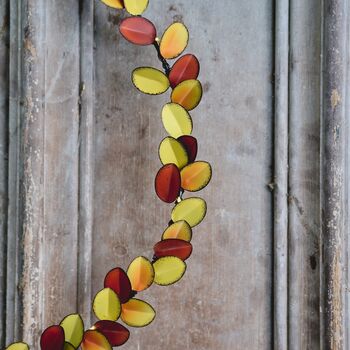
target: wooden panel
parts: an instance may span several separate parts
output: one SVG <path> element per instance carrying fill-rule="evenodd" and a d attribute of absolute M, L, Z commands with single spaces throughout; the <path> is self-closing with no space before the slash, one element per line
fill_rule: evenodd
<path fill-rule="evenodd" d="M 151 1 L 146 17 L 155 20 L 160 34 L 172 20 L 183 20 L 189 27 L 191 35 L 189 51 L 198 55 L 202 64 L 201 78 L 205 89 L 203 104 L 193 112 L 194 134 L 199 140 L 199 158 L 212 162 L 214 175 L 211 185 L 201 194 L 208 202 L 208 218 L 195 230 L 193 242 L 195 249 L 185 278 L 176 286 L 165 288 L 155 287 L 139 296 L 153 304 L 158 312 L 156 322 L 144 329 L 133 329 L 129 347 L 137 349 L 271 349 L 291 349 L 348 348 L 347 317 L 348 298 L 345 287 L 348 282 L 346 224 L 347 163 L 345 134 L 350 129 L 345 117 L 348 105 L 345 88 L 348 77 L 345 60 L 348 1 L 325 2 L 324 85 L 322 177 L 320 182 L 320 53 L 322 8 L 318 1 L 293 1 L 249 0 L 241 3 L 225 0 L 215 4 L 207 0 L 185 4 L 179 0 L 166 1 Z M 6 101 L 6 33 L 0 30 L 0 73 L 1 79 L 0 120 L 0 193 L 8 193 L 7 250 L 0 253 L 0 263 L 6 258 L 6 343 L 22 337 L 37 348 L 39 331 L 50 324 L 58 322 L 64 314 L 79 311 L 90 326 L 92 295 L 101 288 L 105 272 L 117 265 L 124 267 L 137 255 L 152 256 L 152 247 L 167 224 L 171 208 L 157 200 L 153 187 L 154 177 L 160 165 L 157 155 L 158 144 L 165 135 L 160 119 L 160 110 L 167 97 L 143 96 L 133 88 L 129 78 L 133 68 L 142 65 L 160 66 L 153 47 L 133 47 L 120 37 L 116 28 L 123 15 L 107 8 L 97 0 L 76 1 L 68 0 L 58 4 L 40 0 L 11 1 L 10 39 L 9 108 Z M 324 262 L 320 264 L 320 183 L 322 188 Z M 6 227 L 6 197 L 0 196 L 0 231 Z M 320 323 L 320 265 L 323 275 L 324 321 Z M 0 310 L 4 299 L 4 273 L 0 278 Z M 0 6 L 0 17 L 10 10 L 3 2 Z M 9 111 L 9 137 L 6 131 L 7 107 Z M 6 147 L 9 151 L 9 166 L 6 170 Z M 274 190 L 274 213 L 270 189 Z"/>
<path fill-rule="evenodd" d="M 321 5 L 319 1 L 301 1 L 291 1 L 290 14 L 290 70 L 289 137 L 289 311 L 289 349 L 319 349 L 319 331 L 320 327 L 319 312 L 319 237 L 320 229 L 319 206 L 319 157 L 320 141 L 319 137 L 320 123 L 320 55 L 321 23 Z"/>
<path fill-rule="evenodd" d="M 8 279 L 18 276 L 13 285 L 20 291 L 20 297 L 13 307 L 8 302 L 8 310 L 16 325 L 23 324 L 24 339 L 37 348 L 39 331 L 51 323 L 58 323 L 62 315 L 77 310 L 77 255 L 78 167 L 78 136 L 79 116 L 78 112 L 79 86 L 79 9 L 76 1 L 67 1 L 63 4 L 38 0 L 24 2 L 23 6 L 13 7 L 12 17 L 17 12 L 18 23 L 14 23 L 10 33 L 22 33 L 11 41 L 12 48 L 19 47 L 23 51 L 18 60 L 12 59 L 13 91 L 17 102 L 21 98 L 23 107 L 19 109 L 17 103 L 12 104 L 13 119 L 10 126 L 12 131 L 10 143 L 10 175 L 19 174 L 13 177 L 10 184 L 11 199 L 20 200 L 20 205 L 10 203 L 9 233 L 16 237 L 15 248 L 9 252 L 21 257 L 21 246 L 25 247 L 23 251 L 23 262 L 14 271 L 8 270 Z M 13 324 L 9 323 L 7 329 L 7 342 L 23 337 L 19 330 L 12 331 Z M 23 179 L 19 186 L 18 179 Z"/>
<path fill-rule="evenodd" d="M 158 312 L 156 321 L 146 329 L 134 330 L 128 347 L 138 349 L 229 349 L 269 349 L 271 345 L 271 303 L 272 233 L 271 194 L 266 185 L 271 181 L 272 149 L 272 83 L 272 1 L 258 1 L 233 2 L 227 0 L 214 5 L 209 1 L 183 3 L 179 1 L 152 2 L 145 16 L 155 20 L 160 33 L 173 19 L 179 19 L 188 24 L 191 35 L 189 52 L 197 53 L 202 63 L 201 77 L 205 88 L 204 100 L 201 106 L 192 113 L 195 125 L 194 134 L 199 140 L 199 158 L 208 160 L 213 164 L 214 176 L 211 186 L 201 194 L 208 202 L 208 216 L 204 224 L 195 229 L 193 244 L 195 249 L 185 278 L 176 286 L 166 288 L 154 287 L 140 296 L 152 303 Z M 133 68 L 142 65 L 159 65 L 152 47 L 136 48 L 125 42 L 117 32 L 116 26 L 120 21 L 120 15 L 96 2 L 96 54 L 95 157 L 93 259 L 93 291 L 97 292 L 102 286 L 103 275 L 116 264 L 126 268 L 132 258 L 139 254 L 152 256 L 152 246 L 158 240 L 169 219 L 170 206 L 165 205 L 156 198 L 153 188 L 154 177 L 160 165 L 157 155 L 158 144 L 165 135 L 160 122 L 160 108 L 167 98 L 142 96 L 131 86 L 130 75 Z"/>
<path fill-rule="evenodd" d="M 349 50 L 349 1 L 345 0 L 325 1 L 324 2 L 324 22 L 322 75 L 323 91 L 322 120 L 321 177 L 322 261 L 322 305 L 321 349 L 349 349 L 349 254 L 349 222 L 348 218 L 349 210 L 348 198 L 349 192 L 349 144 L 348 140 L 349 132 Z"/>
<path fill-rule="evenodd" d="M 7 213 L 7 199 L 8 155 L 8 144 L 7 140 L 8 136 L 8 122 L 7 118 L 8 114 L 8 97 L 9 91 L 8 87 L 9 79 L 8 71 L 9 57 L 9 1 L 2 1 L 0 4 L 0 262 L 1 266 L 0 273 L 0 312 L 1 316 L 0 321 L 0 347 L 3 348 L 5 344 L 6 304 L 5 305 L 6 291 L 6 267 Z"/>
<path fill-rule="evenodd" d="M 8 150 L 8 208 L 7 239 L 6 256 L 7 260 L 6 267 L 6 331 L 5 342 L 8 343 L 20 337 L 22 319 L 20 315 L 21 300 L 19 284 L 19 277 L 21 273 L 21 267 L 23 264 L 21 247 L 19 243 L 20 232 L 19 227 L 20 212 L 19 203 L 19 179 L 21 175 L 19 163 L 20 145 L 20 111 L 22 102 L 20 93 L 21 89 L 22 70 L 19 69 L 22 55 L 21 34 L 21 8 L 17 2 L 13 1 L 9 3 L 10 7 L 10 38 L 9 69 L 9 89 Z"/>
<path fill-rule="evenodd" d="M 274 192 L 274 284 L 273 292 L 274 310 L 273 316 L 274 326 L 273 332 L 274 349 L 279 350 L 286 350 L 288 346 L 288 230 L 288 132 L 289 110 L 289 0 L 276 1 L 275 16 L 275 75 L 274 144 L 274 173 L 273 182 L 269 185 Z"/>
<path fill-rule="evenodd" d="M 87 325 L 91 324 L 91 303 L 92 299 L 91 288 L 92 266 L 91 262 L 92 250 L 93 205 L 94 157 L 94 130 L 95 126 L 94 109 L 94 4 L 94 0 L 87 0 L 81 3 L 80 11 L 81 15 L 80 34 L 80 115 L 79 141 L 80 145 L 79 160 L 79 248 L 78 275 L 78 309 Z"/>
<path fill-rule="evenodd" d="M 46 325 L 59 321 L 67 313 L 75 312 L 77 305 L 77 262 L 78 250 L 77 246 L 78 206 L 78 160 L 79 142 L 78 138 L 79 126 L 79 26 L 79 4 L 73 0 L 62 2 L 46 2 L 42 7 L 46 12 L 45 22 L 47 43 L 44 51 L 45 55 L 45 113 L 43 141 L 44 166 L 43 171 L 43 189 L 45 193 L 43 209 L 43 241 L 41 245 L 41 269 L 45 271 L 42 279 L 49 285 L 55 286 L 55 288 L 46 288 L 43 297 L 43 313 L 42 322 Z M 61 300 L 60 305 L 55 305 L 55 300 Z M 65 247 L 64 251 L 58 248 Z"/>

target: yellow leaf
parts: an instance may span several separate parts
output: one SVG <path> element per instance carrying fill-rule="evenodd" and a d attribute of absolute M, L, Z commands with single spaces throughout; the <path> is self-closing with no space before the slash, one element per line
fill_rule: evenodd
<path fill-rule="evenodd" d="M 78 314 L 72 314 L 67 316 L 62 320 L 60 324 L 61 326 L 64 330 L 65 337 L 65 341 L 69 343 L 75 347 L 73 348 L 78 348 L 82 340 L 84 332 L 84 324 L 82 319 L 80 315 Z"/>
<path fill-rule="evenodd" d="M 150 67 L 139 67 L 134 70 L 132 74 L 132 80 L 136 88 L 142 92 L 148 94 L 155 95 L 164 93 L 168 89 L 170 85 L 168 78 L 163 72 L 154 68 Z"/>
<path fill-rule="evenodd" d="M 165 129 L 171 137 L 177 138 L 184 135 L 190 135 L 192 132 L 192 121 L 191 117 L 187 111 L 181 105 L 174 103 L 168 103 L 163 106 L 162 112 L 162 121 Z"/>
<path fill-rule="evenodd" d="M 15 342 L 17 343 L 13 343 L 9 345 L 6 349 L 7 350 L 29 350 L 29 346 L 25 343 L 21 342 Z"/>
<path fill-rule="evenodd" d="M 185 262 L 177 257 L 173 256 L 167 256 L 158 259 L 153 264 L 155 272 L 155 277 L 154 281 L 156 284 L 166 286 L 175 283 L 181 279 L 184 274 L 186 270 L 186 266 Z"/>
<path fill-rule="evenodd" d="M 121 305 L 118 297 L 116 293 L 112 289 L 108 288 L 104 288 L 99 292 L 96 295 L 93 302 L 93 310 L 97 318 L 101 320 L 106 320 L 115 321 L 119 318 L 121 310 Z"/>
<path fill-rule="evenodd" d="M 159 156 L 161 161 L 163 165 L 172 163 L 176 165 L 180 169 L 184 167 L 188 162 L 188 155 L 183 145 L 178 141 L 172 137 L 167 137 L 162 140 L 159 149 Z"/>
<path fill-rule="evenodd" d="M 149 1 L 147 0 L 124 0 L 125 9 L 126 9 L 129 14 L 136 16 L 141 15 L 146 9 L 148 5 Z"/>
<path fill-rule="evenodd" d="M 198 225 L 204 218 L 206 214 L 206 210 L 207 208 L 206 203 L 203 199 L 195 197 L 191 197 L 193 198 L 188 198 L 183 200 L 174 207 L 172 211 L 171 217 L 173 221 L 185 220 L 191 227 Z"/>
<path fill-rule="evenodd" d="M 118 9 L 123 9 L 124 7 L 123 0 L 101 0 L 103 3 L 110 7 Z"/>

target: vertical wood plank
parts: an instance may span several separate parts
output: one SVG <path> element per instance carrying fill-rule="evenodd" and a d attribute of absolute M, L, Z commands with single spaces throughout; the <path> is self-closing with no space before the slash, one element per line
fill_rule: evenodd
<path fill-rule="evenodd" d="M 79 89 L 80 75 L 79 64 L 80 60 L 79 29 L 79 3 L 74 0 L 69 0 L 64 2 L 46 2 L 42 6 L 45 10 L 45 33 L 46 39 L 45 66 L 45 118 L 44 141 L 44 185 L 43 190 L 45 191 L 43 215 L 44 220 L 42 249 L 42 267 L 44 271 L 43 280 L 47 286 L 57 286 L 53 288 L 44 287 L 44 296 L 43 305 L 44 309 L 43 318 L 44 325 L 59 322 L 63 315 L 77 311 L 77 299 L 78 239 L 78 203 L 79 181 L 78 177 L 79 157 Z"/>
<path fill-rule="evenodd" d="M 5 343 L 9 343 L 20 338 L 20 327 L 22 323 L 22 318 L 20 312 L 21 299 L 18 285 L 23 263 L 22 256 L 22 248 L 19 243 L 21 239 L 22 233 L 19 222 L 20 204 L 20 195 L 19 186 L 21 174 L 20 159 L 20 138 L 21 130 L 20 123 L 22 76 L 22 47 L 21 43 L 22 39 L 22 7 L 20 2 L 16 1 L 10 1 L 10 43 L 9 66 L 9 126 L 8 147 L 9 153 L 8 180 L 8 219 L 7 224 L 6 277 L 6 334 Z"/>
<path fill-rule="evenodd" d="M 319 154 L 320 142 L 319 138 L 320 122 L 320 82 L 321 30 L 321 5 L 319 1 L 301 1 L 290 1 L 290 101 L 289 132 L 289 276 L 289 349 L 312 349 L 316 350 L 320 348 L 319 337 L 320 322 L 319 313 L 320 265 L 319 258 L 319 241 L 320 229 L 319 210 L 320 206 L 319 197 Z"/>
<path fill-rule="evenodd" d="M 8 72 L 9 58 L 9 1 L 2 1 L 0 4 L 0 266 L 1 264 L 0 273 L 0 346 L 2 349 L 5 345 L 6 309 L 6 257 L 7 235 L 7 220 L 8 176 L 8 114 L 9 92 L 9 76 Z"/>
<path fill-rule="evenodd" d="M 274 135 L 275 139 L 274 146 L 274 179 L 272 184 L 274 191 L 274 338 L 274 349 L 279 350 L 286 350 L 288 347 L 288 148 L 289 86 L 289 0 L 275 1 L 275 91 L 275 120 Z"/>
<path fill-rule="evenodd" d="M 80 113 L 79 144 L 80 148 L 79 157 L 79 179 L 80 183 L 79 200 L 79 244 L 78 297 L 78 309 L 87 325 L 91 323 L 91 310 L 92 294 L 91 290 L 92 268 L 92 241 L 93 219 L 93 204 L 94 162 L 94 131 L 95 127 L 94 108 L 94 0 L 86 0 L 81 3 L 80 44 Z"/>
<path fill-rule="evenodd" d="M 22 338 L 37 349 L 39 336 L 44 327 L 59 322 L 63 315 L 77 310 L 77 261 L 78 189 L 79 67 L 79 7 L 76 1 L 69 1 L 62 4 L 40 0 L 28 0 L 23 2 L 18 2 L 18 7 L 11 3 L 12 14 L 13 52 L 11 59 L 13 77 L 11 92 L 13 99 L 10 112 L 10 178 L 14 179 L 10 184 L 9 236 L 17 237 L 16 242 L 10 242 L 9 253 L 13 262 L 13 255 L 19 257 L 20 263 L 8 269 L 8 279 L 13 287 L 9 289 L 7 318 L 9 318 L 7 343 L 15 339 Z M 10 300 L 17 294 L 16 290 L 20 290 L 20 297 Z M 23 247 L 23 264 L 22 262 L 21 247 Z M 19 303 L 23 303 L 23 310 Z"/>
<path fill-rule="evenodd" d="M 272 168 L 272 46 L 272 1 L 254 1 L 234 2 L 226 0 L 214 5 L 209 1 L 183 3 L 183 1 L 152 1 L 144 16 L 156 22 L 159 35 L 174 20 L 180 20 L 188 25 L 191 37 L 188 51 L 198 55 L 202 65 L 200 78 L 204 86 L 203 104 L 191 113 L 194 121 L 194 135 L 199 141 L 199 159 L 209 160 L 213 164 L 214 176 L 211 185 L 199 195 L 208 200 L 208 216 L 203 224 L 194 230 L 194 253 L 189 262 L 185 277 L 179 284 L 166 288 L 154 286 L 139 296 L 156 307 L 157 317 L 154 323 L 144 329 L 133 329 L 128 346 L 135 349 L 270 349 L 272 345 L 271 315 L 272 265 L 272 197 L 267 185 L 271 182 Z M 96 48 L 95 65 L 96 69 L 95 134 L 96 146 L 95 161 L 93 247 L 93 291 L 97 292 L 102 286 L 104 273 L 115 266 L 126 267 L 136 255 L 152 256 L 152 245 L 159 240 L 168 221 L 171 208 L 158 200 L 154 192 L 154 176 L 161 165 L 157 157 L 158 144 L 166 135 L 161 125 L 160 111 L 168 96 L 143 96 L 135 90 L 129 79 L 133 68 L 143 65 L 159 66 L 153 47 L 134 47 L 118 35 L 117 26 L 121 19 L 120 12 L 108 9 L 96 0 Z"/>
<path fill-rule="evenodd" d="M 347 278 L 348 270 L 348 229 L 346 216 L 348 212 L 346 191 L 348 187 L 348 136 L 349 128 L 348 107 L 349 47 L 349 2 L 345 0 L 325 0 L 323 9 L 324 17 L 322 88 L 323 87 L 322 129 L 321 172 L 322 248 L 322 325 L 321 343 L 322 349 L 347 349 L 349 344 L 347 337 L 348 318 L 346 304 L 348 297 L 348 282 Z"/>

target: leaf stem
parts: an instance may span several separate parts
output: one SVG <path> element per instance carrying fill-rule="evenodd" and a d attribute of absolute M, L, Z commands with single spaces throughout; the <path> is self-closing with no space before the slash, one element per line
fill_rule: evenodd
<path fill-rule="evenodd" d="M 158 58 L 161 62 L 166 75 L 168 76 L 171 70 L 170 66 L 166 60 L 161 54 L 159 44 L 157 40 L 156 39 L 153 43 L 154 46 L 157 52 L 158 56 Z"/>

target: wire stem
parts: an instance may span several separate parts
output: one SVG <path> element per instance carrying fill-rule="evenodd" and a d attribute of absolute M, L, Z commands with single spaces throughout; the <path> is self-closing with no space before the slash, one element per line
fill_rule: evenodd
<path fill-rule="evenodd" d="M 154 41 L 153 44 L 157 52 L 158 56 L 158 58 L 161 62 L 166 75 L 168 76 L 171 70 L 170 66 L 166 60 L 161 54 L 159 44 L 157 41 Z"/>

